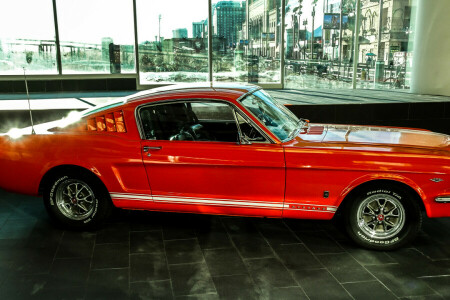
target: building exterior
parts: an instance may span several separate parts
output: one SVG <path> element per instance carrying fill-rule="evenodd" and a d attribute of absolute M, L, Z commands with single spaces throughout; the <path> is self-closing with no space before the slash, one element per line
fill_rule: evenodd
<path fill-rule="evenodd" d="M 103 37 L 101 41 L 102 46 L 102 60 L 105 61 L 109 61 L 109 44 L 112 43 L 113 43 L 113 39 L 110 37 Z"/>
<path fill-rule="evenodd" d="M 173 36 L 174 39 L 181 38 L 186 38 L 188 37 L 188 33 L 186 28 L 180 28 L 178 29 L 172 30 Z"/>
<path fill-rule="evenodd" d="M 204 21 L 197 22 L 193 22 L 192 25 L 192 37 L 195 38 L 206 38 L 207 36 L 207 32 L 208 24 L 207 20 L 202 20 Z"/>
<path fill-rule="evenodd" d="M 246 20 L 243 26 L 246 31 L 248 27 L 248 38 L 249 50 L 251 54 L 261 56 L 273 58 L 279 58 L 280 54 L 281 34 L 280 28 L 281 16 L 280 5 L 282 1 L 276 0 L 252 0 L 248 2 L 249 4 L 249 10 L 248 25 Z M 246 38 L 247 34 L 245 31 L 244 35 Z"/>
<path fill-rule="evenodd" d="M 224 37 L 225 41 L 228 46 L 235 46 L 239 42 L 238 38 L 238 34 L 242 29 L 242 25 L 245 21 L 246 15 L 246 1 L 220 1 L 214 5 L 212 10 L 213 16 L 213 36 Z"/>
<path fill-rule="evenodd" d="M 394 63 L 395 53 L 400 52 L 405 56 L 408 51 L 408 42 L 410 30 L 410 25 L 412 0 L 384 0 L 381 18 L 381 40 L 380 47 L 381 59 L 386 65 Z M 339 30 L 333 29 L 324 30 L 325 42 L 324 47 L 328 57 L 335 60 L 339 59 L 339 51 L 342 51 L 341 60 L 351 59 L 354 39 L 354 20 L 355 10 L 354 1 L 336 0 L 328 0 L 324 8 L 324 12 L 339 14 L 342 1 L 343 7 L 342 12 L 343 16 L 348 16 L 350 25 L 342 31 L 341 47 L 339 47 Z M 366 62 L 368 53 L 372 53 L 378 56 L 378 33 L 380 20 L 379 15 L 380 5 L 378 1 L 365 0 L 361 0 L 361 16 L 359 46 L 359 62 Z"/>
<path fill-rule="evenodd" d="M 381 60 L 388 64 L 394 61 L 394 56 L 396 52 L 408 52 L 408 38 L 410 24 L 412 0 L 385 0 L 383 4 L 383 10 L 381 18 L 382 27 L 381 38 L 380 51 L 382 55 Z M 366 0 L 362 2 L 361 12 L 362 20 L 360 31 L 361 36 L 365 39 L 360 45 L 359 60 L 364 61 L 367 53 L 373 53 L 377 54 L 378 44 L 378 28 L 380 20 L 379 15 L 379 2 L 371 2 Z"/>

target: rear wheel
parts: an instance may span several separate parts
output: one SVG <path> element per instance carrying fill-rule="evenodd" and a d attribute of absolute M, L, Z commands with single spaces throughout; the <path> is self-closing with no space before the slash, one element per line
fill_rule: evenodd
<path fill-rule="evenodd" d="M 44 201 L 47 211 L 54 221 L 67 228 L 74 229 L 90 229 L 97 226 L 109 215 L 112 205 L 108 195 L 103 187 L 97 181 L 93 176 L 85 176 L 77 174 L 55 176 L 50 182 L 44 192 Z"/>
<path fill-rule="evenodd" d="M 358 244 L 366 248 L 380 250 L 392 250 L 398 248 L 411 241 L 417 234 L 421 227 L 422 217 L 420 209 L 414 196 L 406 190 L 400 188 L 396 186 L 386 185 L 380 185 L 364 189 L 359 194 L 349 206 L 346 213 L 346 229 L 351 238 Z"/>

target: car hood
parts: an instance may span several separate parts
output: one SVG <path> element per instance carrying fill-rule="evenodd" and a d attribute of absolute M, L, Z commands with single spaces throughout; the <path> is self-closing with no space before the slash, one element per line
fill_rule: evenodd
<path fill-rule="evenodd" d="M 341 125 L 321 124 L 311 124 L 307 132 L 300 133 L 298 137 L 302 140 L 307 141 L 329 143 L 373 144 L 378 145 L 404 146 L 409 147 L 431 148 L 435 149 L 438 148 L 450 150 L 450 136 L 425 130 L 404 128 L 373 126 Z"/>

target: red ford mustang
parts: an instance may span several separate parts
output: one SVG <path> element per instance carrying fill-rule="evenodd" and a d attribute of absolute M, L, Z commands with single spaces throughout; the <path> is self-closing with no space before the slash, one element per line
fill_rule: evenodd
<path fill-rule="evenodd" d="M 357 243 L 367 248 L 387 250 L 397 248 L 411 240 L 421 228 L 421 209 L 430 217 L 450 217 L 450 136 L 417 129 L 316 124 L 298 118 L 256 85 L 205 85 L 191 86 L 178 85 L 142 92 L 68 117 L 62 120 L 35 126 L 36 134 L 31 134 L 31 128 L 13 130 L 0 137 L 0 187 L 15 192 L 33 195 L 43 195 L 45 205 L 52 218 L 68 227 L 84 229 L 100 223 L 106 217 L 112 206 L 129 209 L 285 218 L 330 219 L 338 212 L 343 216 L 349 236 Z"/>

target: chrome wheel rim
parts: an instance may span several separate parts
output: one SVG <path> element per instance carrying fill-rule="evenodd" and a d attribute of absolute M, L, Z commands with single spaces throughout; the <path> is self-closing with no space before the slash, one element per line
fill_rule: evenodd
<path fill-rule="evenodd" d="M 86 218 L 91 215 L 94 210 L 95 206 L 95 197 L 93 192 L 91 188 L 84 182 L 80 180 L 70 179 L 65 181 L 57 188 L 56 195 L 56 203 L 58 208 L 63 215 L 68 218 L 74 220 L 81 220 Z"/>
<path fill-rule="evenodd" d="M 403 206 L 398 199 L 388 194 L 376 194 L 366 198 L 359 206 L 357 212 L 357 223 L 359 228 L 367 235 L 375 239 L 388 239 L 393 237 L 401 231 L 405 222 L 405 211 Z"/>

